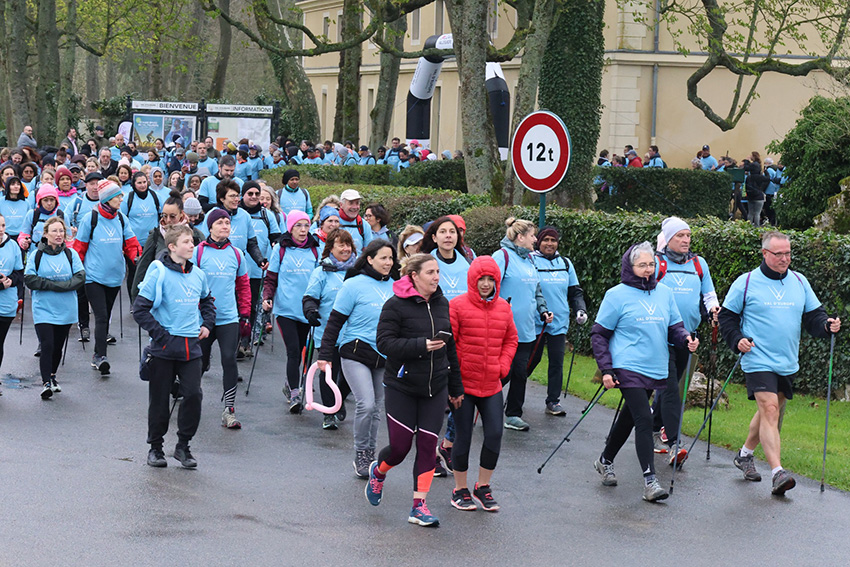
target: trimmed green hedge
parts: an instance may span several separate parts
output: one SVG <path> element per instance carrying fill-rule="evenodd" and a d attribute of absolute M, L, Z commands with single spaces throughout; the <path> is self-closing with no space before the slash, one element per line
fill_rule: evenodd
<path fill-rule="evenodd" d="M 466 184 L 464 164 L 463 160 L 440 160 L 436 161 L 425 161 L 395 173 L 390 165 L 374 165 L 337 167 L 324 165 L 298 165 L 291 168 L 297 170 L 305 182 L 305 186 L 328 183 L 375 185 L 409 187 L 414 186 L 466 192 Z M 290 167 L 261 171 L 261 177 L 273 184 L 279 185 L 284 171 Z"/>
<path fill-rule="evenodd" d="M 595 167 L 598 199 L 595 204 L 595 209 L 607 212 L 615 212 L 620 209 L 634 212 L 643 210 L 657 213 L 684 217 L 711 216 L 725 219 L 728 215 L 732 184 L 731 177 L 728 173 L 683 169 L 615 167 Z"/>

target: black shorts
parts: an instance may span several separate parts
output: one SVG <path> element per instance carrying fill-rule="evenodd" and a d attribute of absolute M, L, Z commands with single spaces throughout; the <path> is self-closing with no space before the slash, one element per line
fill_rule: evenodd
<path fill-rule="evenodd" d="M 761 372 L 745 373 L 745 377 L 748 399 L 755 400 L 754 392 L 766 392 L 777 393 L 782 392 L 785 398 L 789 400 L 793 398 L 793 382 L 796 377 L 796 373 L 785 376 L 769 371 L 759 371 Z"/>

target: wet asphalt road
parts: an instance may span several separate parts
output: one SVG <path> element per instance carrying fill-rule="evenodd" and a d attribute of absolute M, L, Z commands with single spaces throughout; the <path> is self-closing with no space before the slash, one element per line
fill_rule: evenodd
<path fill-rule="evenodd" d="M 353 477 L 351 417 L 335 432 L 322 431 L 320 414 L 289 415 L 281 393 L 284 354 L 280 338 L 262 348 L 249 397 L 241 384 L 236 410 L 245 427 L 237 432 L 220 427 L 220 370 L 216 358 L 203 383 L 205 396 L 201 427 L 191 447 L 200 464 L 196 471 L 183 470 L 170 456 L 175 440 L 176 414 L 167 439 L 168 469 L 146 467 L 146 385 L 137 378 L 137 330 L 129 316 L 125 297 L 124 339 L 108 349 L 113 375 L 105 380 L 90 368 L 91 344 L 84 354 L 73 328 L 66 362 L 57 375 L 64 391 L 47 402 L 41 400 L 32 326 L 26 322 L 23 347 L 18 347 L 18 322 L 7 340 L 0 401 L 0 471 L 3 518 L 0 522 L 0 566 L 91 565 L 494 565 L 847 565 L 848 494 L 831 489 L 820 495 L 817 482 L 798 477 L 798 486 L 784 498 L 770 497 L 767 463 L 757 463 L 765 481 L 748 484 L 731 464 L 732 453 L 716 448 L 707 463 L 702 442 L 677 478 L 675 494 L 662 505 L 642 502 L 642 480 L 631 440 L 616 459 L 619 487 L 604 488 L 592 467 L 612 418 L 612 410 L 597 406 L 539 476 L 536 469 L 579 416 L 585 403 L 569 397 L 566 420 L 543 415 L 544 388 L 530 385 L 524 418 L 532 424 L 530 433 L 505 432 L 501 459 L 493 480 L 494 495 L 503 507 L 499 514 L 459 512 L 449 505 L 452 478 L 434 480 L 428 506 L 443 522 L 437 530 L 407 524 L 412 488 L 412 455 L 389 475 L 382 504 L 373 509 L 363 497 L 364 482 Z M 657 462 L 661 484 L 669 485 L 670 469 L 659 455 Z M 239 363 L 246 380 L 251 362 Z M 473 444 L 473 456 L 480 449 L 480 431 Z M 119 335 L 116 305 L 112 334 Z"/>

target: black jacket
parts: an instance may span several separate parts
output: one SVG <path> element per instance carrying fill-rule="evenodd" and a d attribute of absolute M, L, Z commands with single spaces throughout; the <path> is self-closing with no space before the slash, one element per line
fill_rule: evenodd
<path fill-rule="evenodd" d="M 426 340 L 435 336 L 438 331 L 451 332 L 449 303 L 439 288 L 427 301 L 420 295 L 411 291 L 412 286 L 405 276 L 394 285 L 395 295 L 384 304 L 377 329 L 377 345 L 379 350 L 387 356 L 385 367 L 384 385 L 410 395 L 421 397 L 432 397 L 448 386 L 449 396 L 456 397 L 464 393 L 454 339 L 447 340 L 445 348 L 429 352 L 426 347 Z"/>
<path fill-rule="evenodd" d="M 151 355 L 157 358 L 186 361 L 196 359 L 202 355 L 200 341 L 197 337 L 186 337 L 172 336 L 154 317 L 151 311 L 154 302 L 138 294 L 133 304 L 133 317 L 140 327 L 148 332 L 151 338 Z M 205 297 L 201 298 L 198 305 L 202 318 L 202 325 L 209 330 L 214 330 L 216 314 L 213 296 L 209 294 Z M 184 266 L 175 263 L 171 258 L 169 253 L 165 250 L 158 258 L 166 268 L 183 273 L 189 273 L 195 266 L 188 260 Z"/>
<path fill-rule="evenodd" d="M 73 274 L 71 278 L 67 280 L 53 280 L 32 274 L 24 275 L 24 282 L 27 287 L 32 290 L 37 290 L 61 292 L 75 291 L 85 284 L 85 269 L 81 270 Z M 30 260 L 34 262 L 39 252 L 43 254 L 54 255 L 65 254 L 66 247 L 64 243 L 58 248 L 54 248 L 42 240 L 38 245 Z M 14 273 L 10 278 L 15 278 Z"/>

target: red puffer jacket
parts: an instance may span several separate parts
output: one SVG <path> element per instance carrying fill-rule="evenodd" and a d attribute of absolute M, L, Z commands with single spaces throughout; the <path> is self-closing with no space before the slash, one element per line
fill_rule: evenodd
<path fill-rule="evenodd" d="M 489 397 L 502 390 L 501 378 L 507 376 L 518 344 L 517 334 L 510 305 L 499 294 L 501 271 L 491 256 L 480 256 L 473 261 L 468 271 L 468 292 L 450 301 L 450 313 L 452 329 L 460 363 L 464 392 L 477 397 Z M 487 274 L 495 279 L 495 292 L 490 300 L 483 300 L 477 290 L 478 280 Z"/>

